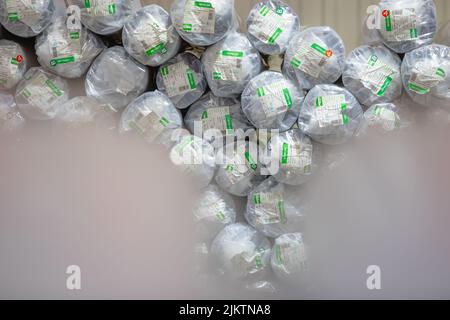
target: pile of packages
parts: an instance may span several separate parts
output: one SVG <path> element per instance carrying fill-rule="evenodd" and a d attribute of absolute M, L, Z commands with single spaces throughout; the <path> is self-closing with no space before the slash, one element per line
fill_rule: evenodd
<path fill-rule="evenodd" d="M 181 172 L 193 178 L 201 190 L 201 197 L 194 209 L 193 215 L 199 238 L 198 252 L 207 256 L 213 274 L 250 287 L 266 286 L 268 281 L 293 284 L 305 283 L 308 278 L 308 241 L 302 234 L 310 212 L 303 192 L 309 181 L 323 169 L 324 150 L 372 135 L 396 134 L 406 126 L 398 100 L 405 97 L 424 108 L 450 110 L 450 47 L 432 43 L 437 30 L 436 9 L 433 0 L 381 0 L 378 11 L 366 18 L 363 30 L 366 43 L 347 54 L 344 43 L 338 33 L 328 26 L 300 27 L 301 19 L 288 5 L 278 0 L 263 0 L 251 10 L 246 20 L 246 33 L 241 33 L 233 0 L 175 0 L 169 13 L 154 3 L 134 11 L 129 0 L 78 0 L 70 2 L 79 7 L 79 14 L 55 17 L 54 0 L 0 0 L 0 22 L 6 30 L 17 37 L 35 37 L 35 51 L 40 67 L 30 67 L 20 43 L 0 39 L 0 91 L 0 129 L 21 129 L 27 120 L 57 120 L 72 124 L 96 121 L 98 114 L 109 113 L 120 115 L 117 126 L 122 134 L 130 134 L 167 147 L 170 159 Z M 71 97 L 67 79 L 84 78 L 86 97 Z M 106 46 L 103 38 L 120 33 L 122 45 Z M 246 199 L 244 212 L 236 205 Z M 275 55 L 282 64 L 271 64 Z M 260 138 L 266 132 L 267 141 Z"/>

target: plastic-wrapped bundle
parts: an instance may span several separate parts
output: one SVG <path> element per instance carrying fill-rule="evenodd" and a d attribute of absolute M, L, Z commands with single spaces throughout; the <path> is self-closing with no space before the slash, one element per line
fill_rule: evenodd
<path fill-rule="evenodd" d="M 25 60 L 25 56 L 22 47 L 18 44 L 12 41 L 2 39 L 0 42 L 0 90 L 8 90 L 14 87 L 23 77 L 25 73 L 27 68 L 27 64 Z"/>
<path fill-rule="evenodd" d="M 399 111 L 396 105 L 392 103 L 382 103 L 380 104 L 376 104 L 372 106 L 364 112 L 364 117 L 358 130 L 358 136 L 365 136 L 369 131 L 375 130 L 381 133 L 391 132 L 395 130 L 400 128 L 402 124 L 400 118 Z"/>
<path fill-rule="evenodd" d="M 308 262 L 307 247 L 306 247 L 301 233 L 287 233 L 276 238 L 272 251 L 271 262 L 272 269 L 277 277 L 284 280 L 298 282 L 304 281 L 308 271 Z"/>
<path fill-rule="evenodd" d="M 198 236 L 205 241 L 211 240 L 227 225 L 235 223 L 236 219 L 236 210 L 234 201 L 232 197 L 213 184 L 211 184 L 204 189 L 203 188 L 201 195 L 197 201 L 193 211 L 194 219 Z"/>
<path fill-rule="evenodd" d="M 378 18 L 377 11 L 373 11 L 367 15 L 363 22 L 362 31 L 362 43 L 366 45 L 376 46 L 384 44 L 383 43 L 378 28 L 377 20 Z"/>
<path fill-rule="evenodd" d="M 425 106 L 446 108 L 450 111 L 450 47 L 439 45 L 429 45 L 415 50 L 406 54 L 401 67 L 402 78 L 404 87 L 413 101 L 421 105 Z"/>
<path fill-rule="evenodd" d="M 262 278 L 267 274 L 270 263 L 271 251 L 271 245 L 269 240 L 258 231 L 247 225 L 241 223 L 237 223 L 226 226 L 217 236 L 214 240 L 211 246 L 211 253 L 218 266 L 220 271 L 234 280 L 253 280 Z"/>
<path fill-rule="evenodd" d="M 14 100 L 14 97 L 8 94 L 4 94 L 0 93 L 0 132 L 4 133 L 5 132 L 11 132 L 19 130 L 24 126 L 25 120 L 20 113 L 18 109 Z"/>
<path fill-rule="evenodd" d="M 304 98 L 303 92 L 298 89 L 294 83 L 286 78 L 280 72 L 265 71 L 254 78 L 250 81 L 244 90 L 241 97 L 242 108 L 247 117 L 255 127 L 263 129 L 277 129 L 284 131 L 290 129 L 297 120 L 300 110 L 300 106 Z"/>
<path fill-rule="evenodd" d="M 159 91 L 154 91 L 145 93 L 137 98 L 129 104 L 122 114 L 120 122 L 120 130 L 122 133 L 131 131 L 133 130 L 140 134 L 149 142 L 155 142 L 169 147 L 172 143 L 172 135 L 175 130 L 182 127 L 182 118 L 180 113 L 174 106 L 168 97 Z"/>
<path fill-rule="evenodd" d="M 436 33 L 437 29 L 437 22 L 436 7 L 433 0 L 381 0 L 379 7 L 379 13 L 381 21 L 381 25 L 379 31 L 384 44 L 393 50 L 398 53 L 405 53 L 424 45 L 431 44 Z"/>
<path fill-rule="evenodd" d="M 318 145 L 312 142 L 310 138 L 304 134 L 298 129 L 293 129 L 280 133 L 272 137 L 267 146 L 269 151 L 271 163 L 269 169 L 274 165 L 275 172 L 273 172 L 274 178 L 279 182 L 291 185 L 300 185 L 308 181 L 317 170 L 319 166 L 320 150 Z"/>
<path fill-rule="evenodd" d="M 298 125 L 300 129 L 314 140 L 324 144 L 334 145 L 344 143 L 354 136 L 359 125 L 363 117 L 363 111 L 357 99 L 346 89 L 333 85 L 317 85 L 309 91 L 303 103 L 298 121 Z"/>
<path fill-rule="evenodd" d="M 50 24 L 55 8 L 53 0 L 33 0 L 32 3 L 30 1 L 16 0 L 0 0 L 0 22 L 9 32 L 20 37 L 32 37 L 39 34 Z"/>
<path fill-rule="evenodd" d="M 68 78 L 79 78 L 87 71 L 92 62 L 105 47 L 101 40 L 95 35 L 83 27 L 76 29 L 68 28 L 67 19 L 62 17 L 55 20 L 41 35 L 37 37 L 35 47 L 39 62 L 42 66 L 58 75 Z"/>
<path fill-rule="evenodd" d="M 81 96 L 70 99 L 59 107 L 58 108 L 55 120 L 57 120 L 67 126 L 72 127 L 77 127 L 95 123 L 96 124 L 100 123 L 111 128 L 114 128 L 116 110 L 115 110 L 108 105 L 103 104 L 93 97 L 84 96 Z"/>
<path fill-rule="evenodd" d="M 158 66 L 166 62 L 177 54 L 181 44 L 181 39 L 172 24 L 169 14 L 161 7 L 153 4 L 144 7 L 139 10 L 125 23 L 122 34 L 123 44 L 124 47 L 130 55 L 143 64 L 150 66 Z"/>
<path fill-rule="evenodd" d="M 178 55 L 159 68 L 156 79 L 156 83 L 158 90 L 159 90 L 169 96 L 169 97 L 177 108 L 183 109 L 189 106 L 200 98 L 206 90 L 207 84 L 204 76 L 202 63 L 196 56 L 188 52 L 185 52 Z"/>
<path fill-rule="evenodd" d="M 216 169 L 214 148 L 204 139 L 191 135 L 183 135 L 178 139 L 179 141 L 171 148 L 170 155 L 171 160 L 181 172 L 194 179 L 198 187 L 202 188 L 207 186 L 211 181 L 214 175 Z"/>
<path fill-rule="evenodd" d="M 215 147 L 222 147 L 226 135 L 234 133 L 236 129 L 242 129 L 243 131 L 252 128 L 241 108 L 240 100 L 232 98 L 222 98 L 216 97 L 213 93 L 209 92 L 198 101 L 191 106 L 185 116 L 184 121 L 186 127 L 191 133 L 196 134 L 195 129 L 195 123 L 197 122 L 202 124 L 202 132 L 198 133 L 203 134 L 203 138 L 214 144 Z M 215 139 L 218 137 L 211 131 L 211 135 L 205 134 L 209 130 L 217 130 L 217 134 L 221 135 L 223 139 Z"/>
<path fill-rule="evenodd" d="M 175 0 L 172 5 L 171 10 L 171 17 L 174 25 L 181 37 L 190 44 L 198 46 L 209 46 L 217 42 L 226 36 L 235 26 L 234 0 L 210 0 L 206 1 L 184 0 Z"/>
<path fill-rule="evenodd" d="M 131 0 L 74 0 L 75 4 L 81 9 L 81 22 L 90 30 L 101 35 L 108 35 L 120 31 L 132 13 Z"/>
<path fill-rule="evenodd" d="M 141 64 L 130 57 L 123 47 L 115 46 L 103 51 L 101 55 L 97 57 L 87 73 L 85 83 L 85 87 L 87 95 L 95 97 L 105 104 L 109 104 L 116 109 L 121 109 L 127 105 L 146 90 L 149 80 L 149 71 L 147 67 Z"/>
<path fill-rule="evenodd" d="M 284 3 L 278 0 L 264 0 L 253 7 L 247 19 L 247 34 L 250 41 L 261 53 L 269 55 L 275 55 L 284 53 L 292 36 L 300 30 L 300 22 L 299 18 L 293 9 Z"/>
<path fill-rule="evenodd" d="M 260 173 L 260 165 L 258 165 L 258 157 L 259 153 L 258 146 L 253 142 L 246 142 L 242 140 L 238 140 L 237 142 L 227 144 L 219 149 L 217 150 L 216 159 L 219 166 L 215 178 L 216 183 L 224 190 L 236 196 L 247 196 L 252 189 L 261 182 L 264 178 Z"/>
<path fill-rule="evenodd" d="M 401 66 L 401 59 L 394 53 L 385 47 L 381 46 L 362 46 L 357 48 L 351 52 L 346 61 L 345 67 L 342 80 L 346 88 L 358 99 L 361 104 L 368 106 L 377 103 L 383 103 L 392 101 L 400 97 L 402 93 Z"/>
<path fill-rule="evenodd" d="M 262 69 L 261 57 L 259 53 L 251 44 L 245 35 L 236 32 L 232 32 L 224 39 L 207 49 L 202 56 L 202 62 L 204 66 L 207 81 L 210 88 L 215 95 L 221 97 L 236 97 L 240 95 L 249 81 L 260 73 Z"/>
<path fill-rule="evenodd" d="M 301 203 L 298 188 L 293 188 L 278 182 L 274 177 L 269 177 L 252 190 L 248 196 L 245 217 L 248 223 L 268 237 L 277 237 L 285 233 L 301 231 L 304 221 L 304 204 Z"/>
<path fill-rule="evenodd" d="M 290 42 L 286 52 L 283 67 L 283 74 L 293 81 L 298 84 L 300 88 L 309 90 L 315 85 L 319 84 L 334 83 L 339 79 L 343 72 L 345 59 L 345 47 L 343 42 L 339 35 L 332 29 L 327 26 L 322 27 L 311 27 L 299 33 L 296 33 Z"/>
<path fill-rule="evenodd" d="M 33 67 L 29 69 L 25 75 L 23 80 L 17 85 L 15 97 L 16 102 L 22 114 L 30 118 L 40 120 L 46 120 L 53 119 L 56 115 L 57 109 L 60 105 L 68 100 L 69 94 L 69 89 L 67 81 L 62 78 L 40 68 Z"/>

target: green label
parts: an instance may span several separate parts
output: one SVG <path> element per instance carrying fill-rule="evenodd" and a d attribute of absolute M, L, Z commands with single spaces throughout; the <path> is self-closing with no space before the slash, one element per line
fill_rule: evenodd
<path fill-rule="evenodd" d="M 196 1 L 194 2 L 194 6 L 202 8 L 207 8 L 211 9 L 213 8 L 212 4 L 208 2 Z"/>
<path fill-rule="evenodd" d="M 417 29 L 415 28 L 411 29 L 410 30 L 410 35 L 411 39 L 415 39 L 419 37 L 418 36 Z"/>
<path fill-rule="evenodd" d="M 289 145 L 288 143 L 283 143 L 282 149 L 282 153 L 281 162 L 283 164 L 287 164 L 288 162 Z"/>
<path fill-rule="evenodd" d="M 226 50 L 222 50 L 221 53 L 224 56 L 234 57 L 239 58 L 243 58 L 244 56 L 244 52 L 242 51 L 234 51 Z"/>
<path fill-rule="evenodd" d="M 278 265 L 283 265 L 284 263 L 283 257 L 282 256 L 281 249 L 280 245 L 275 245 L 275 249 L 276 261 Z"/>
<path fill-rule="evenodd" d="M 160 121 L 159 121 L 161 125 L 163 125 L 164 127 L 168 127 L 166 126 L 170 123 L 168 119 L 164 117 L 161 117 Z"/>
<path fill-rule="evenodd" d="M 165 66 L 161 68 L 161 74 L 162 76 L 166 76 L 170 73 L 169 72 L 168 66 Z"/>
<path fill-rule="evenodd" d="M 299 68 L 300 67 L 302 63 L 298 58 L 294 57 L 291 61 L 291 65 L 295 68 Z"/>
<path fill-rule="evenodd" d="M 90 9 L 91 7 L 91 5 L 90 0 L 85 0 L 85 8 Z"/>
<path fill-rule="evenodd" d="M 196 89 L 197 87 L 193 72 L 191 69 L 189 69 L 186 71 L 189 84 L 191 90 L 192 89 Z"/>
<path fill-rule="evenodd" d="M 78 40 L 80 37 L 80 32 L 69 32 L 69 35 L 70 39 L 74 40 Z"/>
<path fill-rule="evenodd" d="M 369 59 L 368 64 L 373 67 L 373 65 L 374 67 L 377 61 L 378 61 L 378 57 L 376 55 L 372 55 Z"/>
<path fill-rule="evenodd" d="M 278 208 L 280 216 L 281 222 L 281 223 L 285 224 L 287 221 L 285 211 L 284 202 L 283 200 L 279 200 L 278 203 Z"/>
<path fill-rule="evenodd" d="M 311 48 L 323 55 L 326 56 L 327 54 L 327 50 L 328 49 L 324 48 L 318 44 L 317 43 L 313 43 L 311 46 Z"/>
<path fill-rule="evenodd" d="M 409 82 L 408 84 L 408 88 L 413 91 L 419 94 L 426 94 L 430 92 L 430 89 L 424 88 L 413 83 Z"/>
<path fill-rule="evenodd" d="M 257 88 L 257 93 L 258 97 L 260 97 L 265 96 L 265 92 L 263 87 L 259 87 L 261 88 Z"/>
<path fill-rule="evenodd" d="M 227 114 L 229 115 L 225 115 L 226 129 L 229 130 L 233 129 L 232 120 L 231 115 Z"/>
<path fill-rule="evenodd" d="M 19 17 L 17 12 L 12 12 L 8 13 L 8 20 L 11 22 L 17 22 L 19 21 Z"/>
<path fill-rule="evenodd" d="M 377 96 L 383 96 L 385 93 L 387 89 L 391 83 L 393 79 L 392 77 L 388 76 L 385 80 L 385 81 L 382 86 L 380 90 L 378 91 Z"/>
<path fill-rule="evenodd" d="M 63 93 L 62 92 L 59 87 L 54 84 L 49 78 L 45 83 L 51 90 L 54 95 L 58 97 L 62 96 Z"/>
<path fill-rule="evenodd" d="M 246 151 L 244 155 L 245 155 L 245 158 L 247 161 L 251 170 L 256 171 L 257 167 L 256 163 L 255 162 L 252 157 L 251 158 L 250 152 Z"/>
<path fill-rule="evenodd" d="M 73 56 L 68 56 L 70 57 L 58 58 L 57 58 L 50 60 L 50 64 L 51 66 L 55 66 L 60 64 L 64 64 L 71 63 L 75 62 L 75 57 Z"/>
<path fill-rule="evenodd" d="M 446 73 L 445 72 L 442 68 L 438 68 L 436 72 L 436 76 L 437 75 L 444 78 L 446 77 Z"/>
<path fill-rule="evenodd" d="M 283 89 L 283 93 L 286 103 L 287 109 L 289 109 L 289 111 L 292 107 L 292 100 L 289 90 L 286 88 Z"/>
<path fill-rule="evenodd" d="M 216 218 L 220 221 L 224 221 L 225 220 L 225 216 L 223 212 L 219 212 L 216 214 Z"/>
<path fill-rule="evenodd" d="M 254 194 L 252 200 L 253 198 L 253 202 L 256 206 L 257 205 L 261 204 L 261 199 L 260 194 Z"/>
<path fill-rule="evenodd" d="M 183 24 L 183 31 L 192 31 L 192 24 Z"/>
<path fill-rule="evenodd" d="M 111 4 L 109 5 L 108 6 L 108 12 L 110 15 L 114 15 L 116 12 L 116 4 Z"/>
<path fill-rule="evenodd" d="M 148 56 L 156 55 L 154 54 L 159 53 L 163 54 L 167 52 L 167 50 L 164 43 L 161 43 L 149 49 L 144 53 Z"/>
<path fill-rule="evenodd" d="M 260 15 L 265 16 L 269 13 L 270 9 L 266 6 L 263 6 L 260 11 L 260 13 L 259 11 Z"/>
<path fill-rule="evenodd" d="M 270 38 L 268 39 L 268 43 L 270 44 L 274 44 L 276 40 L 281 34 L 284 31 L 280 28 L 277 28 Z"/>
<path fill-rule="evenodd" d="M 391 32 L 393 30 L 392 27 L 392 22 L 389 10 L 388 12 L 388 16 L 385 17 L 385 27 L 386 31 Z"/>

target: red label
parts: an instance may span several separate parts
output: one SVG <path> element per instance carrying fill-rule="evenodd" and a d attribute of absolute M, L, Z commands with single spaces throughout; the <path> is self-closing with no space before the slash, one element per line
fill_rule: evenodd
<path fill-rule="evenodd" d="M 23 56 L 22 55 L 18 55 L 16 56 L 16 60 L 18 63 L 22 63 L 23 61 Z"/>
<path fill-rule="evenodd" d="M 390 15 L 390 11 L 385 9 L 385 10 L 382 11 L 382 16 L 386 18 L 387 17 Z"/>
<path fill-rule="evenodd" d="M 332 49 L 331 51 L 330 49 L 326 51 L 326 56 L 328 57 L 332 57 L 333 54 Z"/>

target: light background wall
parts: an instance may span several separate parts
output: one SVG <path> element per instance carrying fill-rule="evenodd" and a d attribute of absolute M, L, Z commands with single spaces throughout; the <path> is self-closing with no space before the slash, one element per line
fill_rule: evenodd
<path fill-rule="evenodd" d="M 361 28 L 366 11 L 369 5 L 378 3 L 380 0 L 284 0 L 284 2 L 294 8 L 299 15 L 303 26 L 322 25 L 328 25 L 335 29 L 341 36 L 344 39 L 347 49 L 353 49 L 362 43 L 361 34 Z M 450 0 L 435 0 L 439 19 L 440 27 L 450 20 Z M 243 22 L 244 22 L 250 10 L 260 0 L 235 0 L 235 6 Z M 159 4 L 167 10 L 169 10 L 173 0 L 140 0 L 143 5 L 152 3 Z"/>

